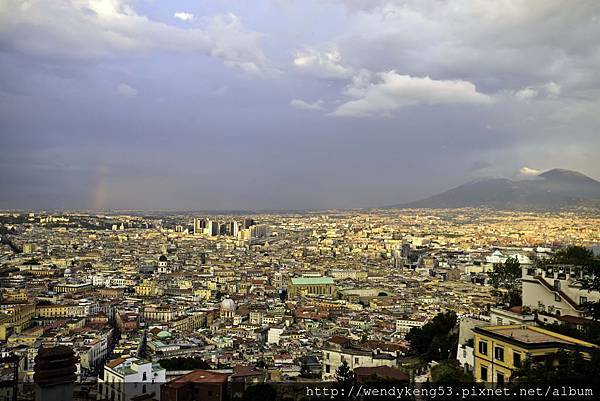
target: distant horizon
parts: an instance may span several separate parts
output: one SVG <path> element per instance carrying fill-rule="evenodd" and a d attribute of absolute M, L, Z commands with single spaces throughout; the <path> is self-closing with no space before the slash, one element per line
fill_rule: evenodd
<path fill-rule="evenodd" d="M 436 207 L 418 207 L 404 206 L 427 198 L 428 197 L 416 199 L 402 204 L 392 204 L 376 206 L 334 207 L 303 209 L 292 208 L 274 209 L 205 209 L 151 208 L 96 209 L 88 208 L 39 208 L 35 209 L 29 208 L 22 209 L 16 208 L 0 208 L 0 212 L 65 212 L 98 213 L 119 212 L 123 213 L 127 212 L 164 213 L 195 214 L 224 215 L 263 214 L 271 212 L 284 213 L 305 212 L 338 211 L 353 211 L 403 209 L 441 209 Z M 533 179 L 538 175 L 553 171 L 563 171 L 577 173 L 598 182 L 592 177 L 577 171 L 560 168 L 553 168 L 548 170 L 539 172 L 537 175 L 516 175 L 512 177 L 496 177 L 484 176 L 462 183 L 466 184 L 480 180 L 499 179 L 505 179 L 517 181 L 524 181 Z M 480 206 L 467 206 L 462 208 L 494 209 L 493 207 L 482 205 Z M 445 192 L 441 191 L 430 196 L 434 196 Z M 456 207 L 449 207 L 446 209 L 461 209 Z M 455 189 L 456 187 L 446 189 L 448 190 Z"/>

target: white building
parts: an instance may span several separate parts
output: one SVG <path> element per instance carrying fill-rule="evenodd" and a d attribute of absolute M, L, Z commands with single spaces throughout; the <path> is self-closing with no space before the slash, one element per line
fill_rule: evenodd
<path fill-rule="evenodd" d="M 280 327 L 272 327 L 268 329 L 267 342 L 269 344 L 279 344 L 280 340 L 280 337 L 284 330 L 284 328 Z"/>
<path fill-rule="evenodd" d="M 600 291 L 589 291 L 582 287 L 583 274 L 579 267 L 564 265 L 553 265 L 545 269 L 537 268 L 523 268 L 522 280 L 523 292 L 523 306 L 528 307 L 533 311 L 538 311 L 559 316 L 569 315 L 580 317 L 585 317 L 586 313 L 584 306 L 587 302 L 600 302 Z"/>
<path fill-rule="evenodd" d="M 490 308 L 490 321 L 492 325 L 513 325 L 517 324 L 524 325 L 535 325 L 535 315 L 531 313 L 524 312 L 522 307 L 517 306 L 509 309 L 505 309 L 494 307 Z"/>
<path fill-rule="evenodd" d="M 427 322 L 427 316 L 418 316 L 420 317 L 408 318 L 401 318 L 396 320 L 396 331 L 401 334 L 406 335 L 413 327 L 419 328 L 423 327 Z"/>
<path fill-rule="evenodd" d="M 322 376 L 322 380 L 333 380 L 337 370 L 345 360 L 351 370 L 360 367 L 377 367 L 382 366 L 397 367 L 397 362 L 398 354 L 393 352 L 386 352 L 378 350 L 373 351 L 353 346 L 349 338 L 338 336 L 334 336 L 325 342 L 322 351 L 322 365 L 323 363 Z"/>
<path fill-rule="evenodd" d="M 139 358 L 131 357 L 133 358 L 118 358 L 107 363 L 104 368 L 104 377 L 98 379 L 98 395 L 100 399 L 106 399 L 112 401 L 127 401 L 135 397 L 145 394 L 152 395 L 154 399 L 160 400 L 160 385 L 166 382 L 166 370 L 159 365 Z"/>
<path fill-rule="evenodd" d="M 527 255 L 519 254 L 521 253 L 504 254 L 500 251 L 496 249 L 490 256 L 486 256 L 486 263 L 496 264 L 505 263 L 508 258 L 516 258 L 521 265 L 529 265 L 532 263 L 530 259 Z"/>

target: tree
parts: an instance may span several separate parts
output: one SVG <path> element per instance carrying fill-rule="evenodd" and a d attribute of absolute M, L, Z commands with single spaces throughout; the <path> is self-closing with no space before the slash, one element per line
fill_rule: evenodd
<path fill-rule="evenodd" d="M 420 356 L 423 360 L 428 362 L 432 360 L 439 361 L 447 359 L 455 352 L 458 340 L 457 334 L 452 332 L 457 323 L 457 317 L 455 312 L 451 311 L 446 313 L 441 313 L 435 316 L 431 321 L 427 323 L 421 328 L 413 327 L 406 336 L 406 340 L 410 342 L 412 353 Z"/>
<path fill-rule="evenodd" d="M 469 373 L 465 373 L 463 370 L 456 362 L 445 361 L 435 366 L 431 369 L 432 383 L 439 384 L 450 384 L 473 383 L 474 381 L 473 375 Z"/>
<path fill-rule="evenodd" d="M 266 383 L 260 383 L 253 385 L 249 386 L 244 392 L 242 397 L 242 401 L 273 401 L 277 400 L 277 392 L 275 388 L 271 385 Z"/>
<path fill-rule="evenodd" d="M 548 355 L 541 360 L 533 360 L 528 358 L 520 369 L 515 372 L 512 377 L 512 381 L 516 383 L 537 384 L 551 384 L 555 385 L 564 384 L 585 384 L 596 383 L 600 374 L 600 350 L 594 349 L 589 358 L 585 358 L 580 352 L 572 351 L 560 351 L 554 354 Z"/>
<path fill-rule="evenodd" d="M 579 339 L 599 345 L 600 345 L 600 322 L 592 320 L 587 324 L 579 326 L 573 324 L 556 322 L 551 324 L 541 324 L 542 327 L 553 332 Z"/>
<path fill-rule="evenodd" d="M 520 263 L 516 257 L 512 258 L 508 257 L 504 263 L 499 263 L 494 266 L 494 271 L 489 274 L 491 285 L 500 292 L 504 302 L 509 304 L 509 306 L 517 306 L 522 304 L 521 293 L 521 281 L 522 273 Z"/>
<path fill-rule="evenodd" d="M 351 388 L 355 384 L 356 380 L 356 376 L 354 372 L 350 368 L 347 362 L 344 360 L 337 370 L 336 369 L 335 377 L 337 384 L 340 388 L 347 389 Z"/>

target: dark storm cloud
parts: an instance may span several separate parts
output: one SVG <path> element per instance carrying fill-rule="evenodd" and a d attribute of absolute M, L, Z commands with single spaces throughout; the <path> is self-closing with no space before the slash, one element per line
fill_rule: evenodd
<path fill-rule="evenodd" d="M 29 3 L 11 0 L 0 4 L 0 123 L 2 146 L 0 150 L 0 208 L 87 208 L 276 209 L 375 206 L 401 203 L 440 191 L 480 175 L 512 175 L 524 166 L 541 169 L 565 166 L 600 178 L 597 131 L 600 83 L 595 72 L 600 65 L 598 3 L 585 0 L 565 7 L 564 2 L 420 1 L 264 1 L 259 4 L 220 3 L 201 10 L 195 2 L 141 3 L 126 1 L 67 1 Z M 305 30 L 305 20 L 314 21 L 314 29 Z"/>

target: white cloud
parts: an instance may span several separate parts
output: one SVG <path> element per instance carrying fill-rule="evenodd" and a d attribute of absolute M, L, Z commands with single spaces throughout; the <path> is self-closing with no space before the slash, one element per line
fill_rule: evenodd
<path fill-rule="evenodd" d="M 520 100 L 525 101 L 531 100 L 535 98 L 540 94 L 537 90 L 530 87 L 528 87 L 520 90 L 515 93 L 515 97 Z"/>
<path fill-rule="evenodd" d="M 329 51 L 322 52 L 315 49 L 309 48 L 301 52 L 298 52 L 295 56 L 293 62 L 296 68 L 305 73 L 311 75 L 321 78 L 331 79 L 348 78 L 352 76 L 353 70 L 341 64 L 341 54 L 336 48 Z"/>
<path fill-rule="evenodd" d="M 551 98 L 556 98 L 561 92 L 561 86 L 556 83 L 552 81 L 543 86 L 545 87 L 544 88 L 547 96 Z"/>
<path fill-rule="evenodd" d="M 119 55 L 141 54 L 156 50 L 188 54 L 204 54 L 220 58 L 228 66 L 251 72 L 264 72 L 269 70 L 267 61 L 260 47 L 262 33 L 246 30 L 238 17 L 232 13 L 203 19 L 203 28 L 184 29 L 153 20 L 137 13 L 131 0 L 33 0 L 26 2 L 15 0 L 4 0 L 0 6 L 0 46 L 48 60 L 74 60 L 95 61 Z"/>
<path fill-rule="evenodd" d="M 515 92 L 515 96 L 518 100 L 525 101 L 529 101 L 538 98 L 544 98 L 555 99 L 560 95 L 561 91 L 561 86 L 554 82 L 552 81 L 545 84 L 535 87 L 530 86 L 519 90 Z"/>
<path fill-rule="evenodd" d="M 541 170 L 539 170 L 531 168 L 524 166 L 519 170 L 519 174 L 522 176 L 527 177 L 531 177 L 538 176 L 541 172 Z"/>
<path fill-rule="evenodd" d="M 320 0 L 325 2 L 344 5 L 348 16 L 344 33 L 323 42 L 338 49 L 343 54 L 346 68 L 355 70 L 366 68 L 373 71 L 383 71 L 393 68 L 412 76 L 432 75 L 440 79 L 457 78 L 473 82 L 491 92 L 511 91 L 515 93 L 524 86 L 523 82 L 554 82 L 558 87 L 533 87 L 545 98 L 568 97 L 579 99 L 590 96 L 589 89 L 600 85 L 600 78 L 597 72 L 600 59 L 596 37 L 600 37 L 600 2 L 592 0 L 569 2 L 561 0 L 456 0 L 450 1 L 428 0 Z M 532 92 L 524 92 L 525 97 Z"/>
<path fill-rule="evenodd" d="M 429 77 L 420 78 L 407 75 L 401 75 L 393 71 L 371 74 L 366 71 L 362 71 L 355 78 L 345 93 L 355 99 L 340 105 L 332 114 L 338 116 L 360 117 L 379 116 L 388 116 L 403 107 L 421 104 L 429 105 L 440 104 L 456 104 L 460 103 L 483 104 L 491 102 L 491 98 L 485 94 L 478 92 L 474 84 L 466 81 L 456 80 L 434 80 Z"/>
<path fill-rule="evenodd" d="M 125 83 L 121 83 L 117 86 L 116 90 L 119 95 L 125 97 L 133 97 L 137 96 L 138 92 L 138 90 L 129 85 Z"/>
<path fill-rule="evenodd" d="M 301 110 L 312 111 L 319 111 L 324 109 L 323 104 L 324 103 L 322 100 L 318 100 L 312 103 L 299 99 L 294 99 L 290 102 L 290 106 L 297 109 Z"/>
<path fill-rule="evenodd" d="M 176 12 L 175 14 L 174 12 L 174 17 L 181 20 L 182 21 L 188 22 L 194 20 L 194 14 L 185 12 Z"/>

